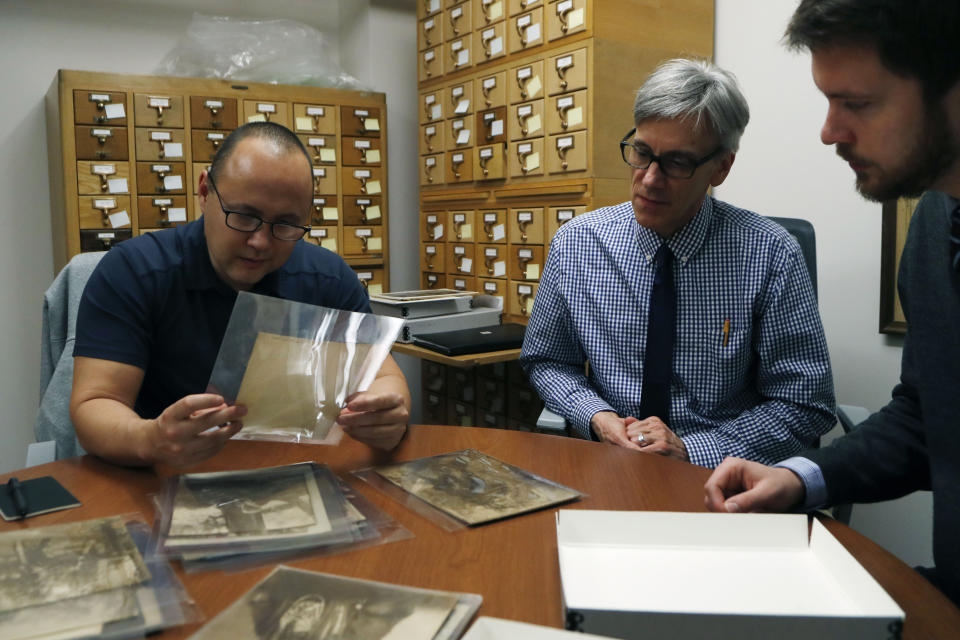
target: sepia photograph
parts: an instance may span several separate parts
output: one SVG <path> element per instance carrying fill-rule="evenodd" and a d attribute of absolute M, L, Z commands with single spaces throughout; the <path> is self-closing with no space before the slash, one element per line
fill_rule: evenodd
<path fill-rule="evenodd" d="M 253 471 L 185 475 L 180 477 L 174 497 L 169 529 L 165 546 L 171 548 L 186 545 L 209 544 L 229 544 L 268 540 L 292 535 L 303 536 L 325 534 L 333 529 L 311 465 L 299 465 L 297 469 L 283 468 Z"/>
<path fill-rule="evenodd" d="M 0 627 L 3 639 L 12 640 L 41 637 L 54 634 L 59 638 L 69 633 L 69 637 L 100 636 L 104 625 L 126 620 L 142 620 L 135 587 L 123 587 L 88 595 L 4 612 L 0 613 Z"/>
<path fill-rule="evenodd" d="M 256 638 L 262 640 L 357 640 L 433 640 L 458 602 L 458 594 L 427 591 L 382 583 L 354 579 L 279 566 L 268 577 L 201 629 L 193 638 L 197 640 L 210 640 L 224 638 Z"/>
<path fill-rule="evenodd" d="M 579 492 L 546 480 L 473 449 L 460 451 L 382 467 L 374 469 L 380 476 L 446 514 L 472 526 L 571 501 L 580 497 Z"/>
<path fill-rule="evenodd" d="M 120 517 L 113 517 L 76 523 L 9 532 L 0 535 L 0 612 L 50 603 L 141 583 L 149 579 L 151 575 Z"/>

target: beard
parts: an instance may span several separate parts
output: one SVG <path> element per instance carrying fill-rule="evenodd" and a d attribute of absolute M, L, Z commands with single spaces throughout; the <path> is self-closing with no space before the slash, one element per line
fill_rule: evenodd
<path fill-rule="evenodd" d="M 927 190 L 955 164 L 960 156 L 960 144 L 950 127 L 943 103 L 928 109 L 923 121 L 923 129 L 915 140 L 914 146 L 903 154 L 899 166 L 885 172 L 873 183 L 869 183 L 865 175 L 857 174 L 855 187 L 866 198 L 876 201 L 892 200 L 902 197 L 917 197 Z M 851 152 L 848 144 L 837 144 L 837 154 L 847 161 L 862 164 L 871 164 L 868 159 L 860 158 Z"/>

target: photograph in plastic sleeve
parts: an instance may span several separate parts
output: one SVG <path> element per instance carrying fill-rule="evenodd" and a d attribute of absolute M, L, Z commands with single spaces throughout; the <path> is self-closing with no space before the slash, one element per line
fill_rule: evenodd
<path fill-rule="evenodd" d="M 307 548 L 267 552 L 238 554 L 230 551 L 212 552 L 187 552 L 180 555 L 182 565 L 187 572 L 214 570 L 237 571 L 306 556 L 321 556 L 356 550 L 412 538 L 413 534 L 354 490 L 350 485 L 337 478 L 340 489 L 346 500 L 347 517 L 353 528 L 353 539 L 345 542 L 334 542 L 312 545 Z"/>
<path fill-rule="evenodd" d="M 222 553 L 265 552 L 354 540 L 355 530 L 348 516 L 346 500 L 340 490 L 337 478 L 324 464 L 300 463 L 254 470 L 188 474 L 169 478 L 161 505 L 161 553 L 176 554 L 190 551 L 223 549 Z"/>
<path fill-rule="evenodd" d="M 412 588 L 391 584 L 355 579 L 279 566 L 246 594 L 208 623 L 191 638 L 198 640 L 221 638 L 309 638 L 329 640 L 402 638 L 406 640 L 430 640 L 455 637 L 448 622 L 453 614 L 458 618 L 456 626 L 462 628 L 480 605 L 480 596 Z"/>
<path fill-rule="evenodd" d="M 473 449 L 470 449 L 374 468 L 376 475 L 445 515 L 464 525 L 473 526 L 572 501 L 581 497 L 580 492 L 547 480 Z M 359 476 L 369 480 L 373 474 L 366 473 Z M 443 520 L 434 520 L 443 526 Z"/>
<path fill-rule="evenodd" d="M 403 325 L 403 319 L 327 308 L 240 291 L 235 304 L 206 391 L 223 395 L 228 404 L 244 404 L 249 412 L 243 417 L 243 428 L 235 437 L 239 439 L 275 440 L 319 444 L 336 444 L 342 436 L 342 430 L 336 426 L 336 419 L 350 396 L 369 387 L 387 357 Z"/>
<path fill-rule="evenodd" d="M 0 589 L 3 603 L 0 611 L 0 637 L 14 639 L 39 638 L 105 638 L 138 637 L 154 631 L 200 620 L 198 612 L 167 563 L 161 560 L 145 561 L 143 556 L 149 537 L 149 528 L 136 516 L 117 516 L 109 518 L 0 534 Z"/>

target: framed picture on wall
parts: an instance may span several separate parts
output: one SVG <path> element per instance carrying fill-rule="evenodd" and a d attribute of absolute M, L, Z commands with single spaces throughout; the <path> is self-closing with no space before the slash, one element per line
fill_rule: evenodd
<path fill-rule="evenodd" d="M 888 201 L 883 204 L 882 218 L 881 265 L 881 280 L 879 326 L 879 332 L 889 334 L 905 334 L 907 326 L 897 291 L 897 278 L 901 256 L 912 216 L 920 198 L 902 198 L 895 201 Z"/>

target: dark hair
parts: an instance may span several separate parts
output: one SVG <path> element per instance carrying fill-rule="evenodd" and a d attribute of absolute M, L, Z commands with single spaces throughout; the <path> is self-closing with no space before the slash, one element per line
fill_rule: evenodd
<path fill-rule="evenodd" d="M 801 0 L 784 34 L 790 48 L 815 50 L 819 47 L 835 45 L 860 45 L 875 48 L 881 61 L 891 72 L 920 81 L 925 99 L 929 102 L 939 101 L 960 79 L 960 3 L 955 0 Z"/>
<path fill-rule="evenodd" d="M 301 152 L 307 160 L 308 165 L 312 165 L 312 158 L 301 141 L 293 132 L 280 124 L 269 122 L 251 122 L 241 126 L 229 134 L 220 146 L 212 161 L 208 173 L 215 178 L 219 175 L 221 166 L 225 164 L 238 144 L 243 140 L 250 137 L 254 137 L 266 140 L 275 144 L 279 150 L 290 153 Z"/>

